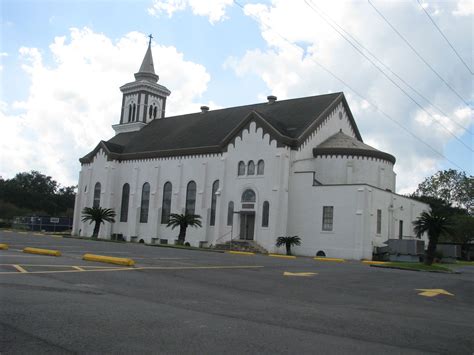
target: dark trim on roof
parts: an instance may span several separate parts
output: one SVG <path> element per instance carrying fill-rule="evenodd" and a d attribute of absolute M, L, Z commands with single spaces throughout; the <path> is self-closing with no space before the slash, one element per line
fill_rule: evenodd
<path fill-rule="evenodd" d="M 313 121 L 310 124 L 298 138 L 297 143 L 298 146 L 304 142 L 324 121 L 333 110 L 342 102 L 344 108 L 347 113 L 348 117 L 357 139 L 363 143 L 362 137 L 355 122 L 354 118 L 342 91 L 327 108 Z"/>
<path fill-rule="evenodd" d="M 375 150 L 368 150 L 357 148 L 334 147 L 334 148 L 330 147 L 326 148 L 321 148 L 315 147 L 317 148 L 313 148 L 313 157 L 324 156 L 329 155 L 329 156 L 333 155 L 350 156 L 360 156 L 376 158 L 380 159 L 385 160 L 395 165 L 396 158 L 390 154 L 383 152 Z"/>

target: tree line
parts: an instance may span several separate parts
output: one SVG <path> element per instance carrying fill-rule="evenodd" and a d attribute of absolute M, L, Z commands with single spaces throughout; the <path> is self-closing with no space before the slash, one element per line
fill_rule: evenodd
<path fill-rule="evenodd" d="M 6 220 L 10 220 L 15 216 L 39 215 L 72 217 L 73 213 L 75 197 L 75 186 L 62 186 L 51 177 L 36 171 L 17 173 L 16 176 L 10 179 L 4 179 L 0 177 L 0 219 Z"/>

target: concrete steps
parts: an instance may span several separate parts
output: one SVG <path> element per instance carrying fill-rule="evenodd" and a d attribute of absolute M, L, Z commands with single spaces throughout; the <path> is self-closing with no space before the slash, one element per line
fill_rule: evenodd
<path fill-rule="evenodd" d="M 239 251 L 252 252 L 266 254 L 269 252 L 264 248 L 254 241 L 250 240 L 232 240 L 232 242 L 228 241 L 224 243 L 218 244 L 216 244 L 214 248 L 216 249 L 223 250 L 232 250 Z"/>

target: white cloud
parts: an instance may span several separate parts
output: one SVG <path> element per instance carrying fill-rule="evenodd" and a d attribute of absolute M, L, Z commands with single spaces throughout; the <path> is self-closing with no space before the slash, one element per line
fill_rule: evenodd
<path fill-rule="evenodd" d="M 185 10 L 190 7 L 194 15 L 209 17 L 209 22 L 213 24 L 226 19 L 226 8 L 232 5 L 233 1 L 231 0 L 208 0 L 204 1 L 200 0 L 154 0 L 152 6 L 148 9 L 148 13 L 154 16 L 158 16 L 162 13 L 166 13 L 170 18 L 176 12 Z"/>
<path fill-rule="evenodd" d="M 377 148 L 389 152 L 397 157 L 398 190 L 404 192 L 415 189 L 425 176 L 432 174 L 441 166 L 444 159 L 410 134 L 415 135 L 440 152 L 454 139 L 445 128 L 460 136 L 464 131 L 458 125 L 469 126 L 472 122 L 472 111 L 464 106 L 419 60 L 365 2 L 312 1 L 353 36 L 357 37 L 369 49 L 419 91 L 449 114 L 449 118 L 429 107 L 425 107 L 435 118 L 428 115 L 396 88 L 329 26 L 304 2 L 292 2 L 276 0 L 270 4 L 250 4 L 245 6 L 244 13 L 258 21 L 261 33 L 268 47 L 248 50 L 241 58 L 229 57 L 224 66 L 233 69 L 237 76 L 253 75 L 262 78 L 269 91 L 282 99 L 344 91 L 364 139 Z M 474 98 L 470 77 L 452 54 L 416 3 L 396 2 L 375 2 L 376 6 L 389 17 L 390 21 L 403 32 L 416 47 L 447 79 L 468 101 Z M 470 19 L 458 19 L 455 26 L 450 25 L 448 37 L 455 39 L 460 52 L 470 56 L 472 39 Z M 320 67 L 318 63 L 333 72 L 366 98 L 362 99 Z M 373 102 L 406 128 L 409 133 L 386 118 L 367 102 Z M 440 24 L 451 23 L 451 12 L 440 9 L 437 14 Z M 465 147 L 459 144 L 459 149 L 471 154 Z M 412 95 L 423 104 L 422 98 Z M 419 11 L 414 11 L 414 6 L 418 7 Z M 297 43 L 298 47 L 289 43 Z"/>
<path fill-rule="evenodd" d="M 80 166 L 78 159 L 94 148 L 99 141 L 107 139 L 114 135 L 111 125 L 119 122 L 121 99 L 120 86 L 134 80 L 133 74 L 138 70 L 146 50 L 147 38 L 143 33 L 131 32 L 114 42 L 104 35 L 94 32 L 88 28 L 78 29 L 72 28 L 69 37 L 56 37 L 49 49 L 54 59 L 54 64 L 46 66 L 43 62 L 43 53 L 36 48 L 21 47 L 20 53 L 23 63 L 22 67 L 28 74 L 31 81 L 28 96 L 25 101 L 0 104 L 0 176 L 10 177 L 19 172 L 35 169 L 52 176 L 63 184 L 75 184 Z M 173 47 L 154 45 L 153 50 L 156 71 L 160 76 L 160 82 L 172 91 L 167 107 L 169 115 L 183 112 L 198 111 L 201 104 L 199 98 L 207 88 L 210 76 L 202 65 L 185 60 L 183 54 Z"/>
<path fill-rule="evenodd" d="M 469 16 L 474 14 L 474 5 L 472 1 L 470 0 L 458 0 L 456 9 L 453 11 L 453 15 L 458 16 Z"/>

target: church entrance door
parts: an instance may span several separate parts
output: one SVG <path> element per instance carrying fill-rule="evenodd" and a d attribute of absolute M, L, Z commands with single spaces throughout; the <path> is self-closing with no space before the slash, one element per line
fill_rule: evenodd
<path fill-rule="evenodd" d="M 255 212 L 251 211 L 248 212 L 241 212 L 240 215 L 240 239 L 247 240 L 253 240 L 254 238 L 255 220 Z"/>

